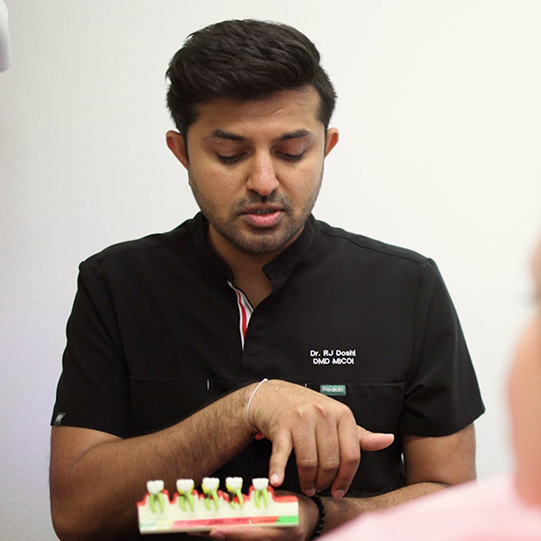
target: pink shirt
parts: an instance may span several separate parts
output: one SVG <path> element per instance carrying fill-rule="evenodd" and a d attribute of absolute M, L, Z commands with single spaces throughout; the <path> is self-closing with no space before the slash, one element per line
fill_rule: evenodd
<path fill-rule="evenodd" d="M 529 506 L 520 500 L 515 488 L 512 475 L 506 475 L 475 483 L 468 483 L 394 508 L 365 515 L 351 521 L 322 537 L 322 541 L 347 541 L 351 540 L 374 541 L 541 541 L 541 508 Z"/>

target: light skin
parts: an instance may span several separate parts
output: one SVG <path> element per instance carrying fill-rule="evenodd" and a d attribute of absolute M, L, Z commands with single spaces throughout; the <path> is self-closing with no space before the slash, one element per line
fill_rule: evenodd
<path fill-rule="evenodd" d="M 209 221 L 209 241 L 221 258 L 230 265 L 235 277 L 235 285 L 242 289 L 254 307 L 271 292 L 271 285 L 261 269 L 298 238 L 315 203 L 321 186 L 324 159 L 338 142 L 338 131 L 334 128 L 326 130 L 316 115 L 320 96 L 311 88 L 303 91 L 292 90 L 281 92 L 268 99 L 238 103 L 224 100 L 215 100 L 199 106 L 199 119 L 188 131 L 187 144 L 179 133 L 173 131 L 167 132 L 167 145 L 188 171 L 190 184 L 198 204 Z"/>
<path fill-rule="evenodd" d="M 273 288 L 261 269 L 298 238 L 318 196 L 325 158 L 338 142 L 337 129 L 326 130 L 317 115 L 319 102 L 315 89 L 283 91 L 263 100 L 239 103 L 217 99 L 198 107 L 198 120 L 188 129 L 187 146 L 181 135 L 171 130 L 167 135 L 167 145 L 186 168 L 195 197 L 209 220 L 209 242 L 222 259 L 232 267 L 236 286 L 243 290 L 255 308 Z M 296 452 L 301 487 L 299 528 L 278 529 L 240 528 L 213 530 L 211 537 L 234 539 L 309 539 L 318 521 L 317 507 L 307 496 L 329 487 L 336 498 L 327 500 L 329 528 L 370 509 L 387 507 L 475 477 L 473 426 L 444 438 L 403 437 L 408 487 L 376 498 L 341 498 L 348 489 L 359 464 L 361 450 L 381 450 L 393 442 L 393 435 L 373 434 L 358 426 L 351 411 L 345 405 L 311 390 L 284 381 L 270 380 L 261 386 L 250 405 L 250 423 L 274 444 L 269 466 L 269 479 L 276 488 L 283 483 L 285 465 L 292 449 Z M 150 435 L 125 440 L 109 434 L 84 428 L 53 427 L 51 458 L 51 501 L 54 526 L 61 539 L 111 539 L 136 528 L 135 502 L 141 499 L 147 479 L 163 479 L 171 493 L 176 478 L 193 478 L 197 483 L 239 453 L 255 435 L 246 418 L 246 405 L 255 383 L 225 397 L 174 426 Z"/>
<path fill-rule="evenodd" d="M 520 494 L 527 502 L 541 507 L 541 323 L 541 242 L 534 256 L 532 265 L 535 285 L 536 307 L 533 317 L 523 332 L 519 341 L 508 385 L 509 400 L 512 422 L 512 433 L 515 452 L 517 459 L 516 484 Z"/>
<path fill-rule="evenodd" d="M 246 416 L 246 405 L 257 384 L 252 384 L 226 396 L 174 426 L 147 436 L 124 439 L 95 430 L 71 427 L 52 427 L 50 485 L 53 524 L 60 539 L 115 539 L 124 533 L 136 530 L 136 503 L 144 496 L 146 480 L 163 479 L 170 494 L 174 494 L 176 478 L 193 478 L 197 484 L 240 452 L 255 436 Z M 316 429 L 325 431 L 341 450 L 329 451 L 328 457 L 340 455 L 344 448 L 351 448 L 352 457 L 345 457 L 342 465 L 330 459 L 321 459 L 314 470 L 299 472 L 304 485 L 313 486 L 317 479 L 318 483 L 329 482 L 339 491 L 347 490 L 356 470 L 361 450 L 377 450 L 388 445 L 393 436 L 371 433 L 357 426 L 349 409 L 330 398 L 300 386 L 277 380 L 264 383 L 266 407 L 255 404 L 260 391 L 255 395 L 251 420 L 259 431 L 272 440 L 275 434 L 291 441 L 307 440 L 306 447 L 319 446 Z M 311 499 L 301 496 L 301 528 L 286 531 L 288 539 L 304 539 L 317 523 L 317 510 Z M 291 420 L 300 412 L 312 428 L 298 426 Z M 274 474 L 283 480 L 283 467 L 279 458 L 274 464 Z M 294 448 L 299 451 L 300 462 L 304 462 L 302 446 Z M 317 420 L 322 415 L 324 422 Z"/>

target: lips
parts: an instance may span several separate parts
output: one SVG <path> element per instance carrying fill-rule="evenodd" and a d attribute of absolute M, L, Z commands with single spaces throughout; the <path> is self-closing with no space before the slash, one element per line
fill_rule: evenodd
<path fill-rule="evenodd" d="M 254 207 L 245 209 L 242 215 L 244 221 L 250 226 L 254 228 L 263 229 L 276 227 L 280 222 L 284 215 L 284 210 L 277 207 Z"/>
<path fill-rule="evenodd" d="M 283 207 L 275 204 L 269 204 L 259 203 L 261 204 L 248 205 L 243 208 L 241 212 L 244 214 L 248 214 L 263 215 L 271 214 L 275 212 L 279 212 L 283 210 Z"/>
<path fill-rule="evenodd" d="M 255 209 L 252 211 L 248 213 L 250 214 L 263 215 L 270 214 L 274 212 L 278 212 L 280 210 L 278 209 Z"/>

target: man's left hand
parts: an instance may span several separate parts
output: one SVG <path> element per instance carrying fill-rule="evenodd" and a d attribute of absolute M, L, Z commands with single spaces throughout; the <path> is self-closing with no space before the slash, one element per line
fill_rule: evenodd
<path fill-rule="evenodd" d="M 273 528 L 251 527 L 240 527 L 236 526 L 217 528 L 210 532 L 211 539 L 224 539 L 232 541 L 259 541 L 263 540 L 274 541 L 305 541 L 311 537 L 317 525 L 319 518 L 319 512 L 315 503 L 308 497 L 302 495 L 294 494 L 298 497 L 299 503 L 299 525 L 295 527 Z M 276 495 L 287 495 L 293 493 L 282 491 L 277 491 Z"/>

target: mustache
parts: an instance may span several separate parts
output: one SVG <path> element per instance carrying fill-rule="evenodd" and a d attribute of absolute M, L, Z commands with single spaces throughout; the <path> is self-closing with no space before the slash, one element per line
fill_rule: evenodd
<path fill-rule="evenodd" d="M 246 197 L 236 202 L 235 202 L 233 210 L 236 213 L 241 213 L 248 207 L 259 205 L 271 205 L 274 207 L 278 207 L 282 210 L 287 211 L 291 211 L 294 207 L 292 202 L 287 196 L 274 192 L 267 196 L 265 196 L 255 193 L 251 193 Z"/>

